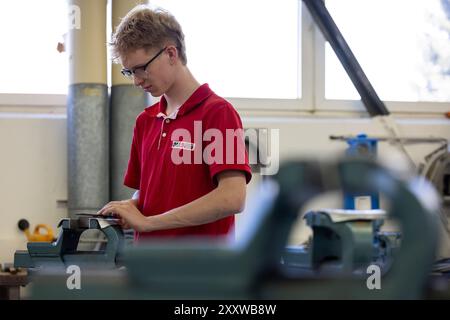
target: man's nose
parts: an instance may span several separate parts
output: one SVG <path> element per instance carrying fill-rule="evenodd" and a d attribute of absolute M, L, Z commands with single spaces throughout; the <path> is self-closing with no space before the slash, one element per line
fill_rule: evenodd
<path fill-rule="evenodd" d="M 134 75 L 133 82 L 134 80 L 134 84 L 135 86 L 139 86 L 144 83 L 144 79 L 137 77 L 139 76 Z"/>

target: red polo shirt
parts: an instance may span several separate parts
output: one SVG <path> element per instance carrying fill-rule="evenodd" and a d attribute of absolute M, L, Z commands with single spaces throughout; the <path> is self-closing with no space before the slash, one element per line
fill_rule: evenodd
<path fill-rule="evenodd" d="M 140 190 L 139 209 L 145 216 L 158 215 L 191 202 L 205 195 L 217 187 L 216 174 L 226 170 L 237 170 L 245 172 L 247 183 L 251 180 L 251 170 L 248 163 L 248 156 L 244 147 L 241 118 L 231 104 L 217 95 L 209 88 L 207 83 L 198 88 L 180 108 L 170 115 L 165 114 L 167 103 L 163 95 L 159 102 L 145 109 L 136 119 L 128 167 L 125 174 L 124 183 L 128 187 Z M 135 239 L 158 236 L 207 235 L 211 236 L 227 234 L 234 225 L 234 215 L 214 222 L 198 226 L 156 231 L 149 233 L 136 233 Z"/>

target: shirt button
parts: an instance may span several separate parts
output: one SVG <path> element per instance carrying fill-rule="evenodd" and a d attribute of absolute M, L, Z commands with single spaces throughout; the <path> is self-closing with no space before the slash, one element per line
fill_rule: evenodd
<path fill-rule="evenodd" d="M 164 133 L 166 132 L 162 133 L 162 137 L 166 137 L 166 133 Z"/>
<path fill-rule="evenodd" d="M 170 120 L 168 119 L 167 118 L 166 123 L 170 123 Z"/>

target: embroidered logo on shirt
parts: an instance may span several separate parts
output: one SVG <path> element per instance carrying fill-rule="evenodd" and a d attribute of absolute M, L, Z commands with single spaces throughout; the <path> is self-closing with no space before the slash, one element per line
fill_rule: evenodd
<path fill-rule="evenodd" d="M 195 143 L 188 142 L 184 141 L 173 141 L 172 146 L 173 149 L 179 149 L 190 150 L 190 151 L 194 150 L 195 146 Z"/>

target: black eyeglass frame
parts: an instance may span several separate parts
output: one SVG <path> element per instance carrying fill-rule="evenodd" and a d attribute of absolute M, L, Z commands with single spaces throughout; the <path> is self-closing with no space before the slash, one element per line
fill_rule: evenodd
<path fill-rule="evenodd" d="M 157 54 L 148 61 L 145 65 L 131 69 L 129 69 L 123 68 L 121 71 L 122 75 L 123 75 L 128 78 L 134 77 L 136 70 L 140 70 L 140 69 L 145 71 L 150 63 L 152 62 L 168 48 L 166 47 L 162 48 Z"/>

